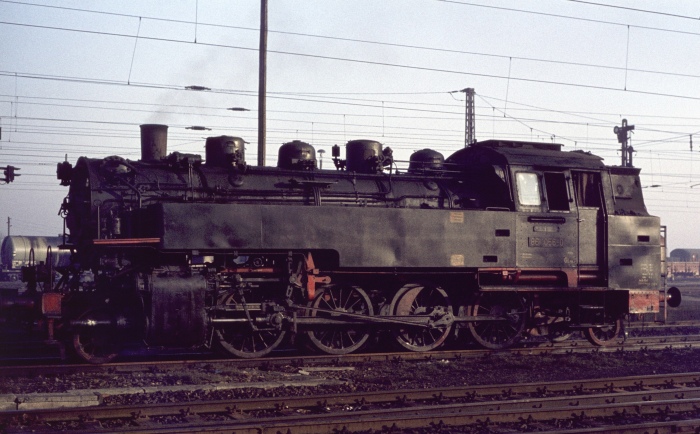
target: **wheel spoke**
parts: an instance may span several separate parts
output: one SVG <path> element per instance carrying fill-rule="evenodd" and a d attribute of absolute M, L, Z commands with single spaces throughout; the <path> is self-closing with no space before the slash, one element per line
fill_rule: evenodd
<path fill-rule="evenodd" d="M 346 307 L 345 310 L 349 311 L 353 311 L 353 310 L 356 306 L 362 302 L 362 300 L 358 298 L 351 304 L 352 305 Z M 348 303 L 350 300 L 351 299 L 348 299 Z"/>

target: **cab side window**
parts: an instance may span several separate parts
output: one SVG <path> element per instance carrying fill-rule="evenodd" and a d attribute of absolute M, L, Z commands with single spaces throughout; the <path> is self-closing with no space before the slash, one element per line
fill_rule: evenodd
<path fill-rule="evenodd" d="M 516 172 L 516 179 L 518 200 L 521 205 L 528 206 L 541 206 L 541 192 L 538 174 L 529 172 Z"/>
<path fill-rule="evenodd" d="M 545 172 L 544 177 L 547 199 L 550 211 L 570 211 L 570 202 L 566 177 L 564 173 L 554 172 Z"/>
<path fill-rule="evenodd" d="M 601 207 L 602 202 L 601 195 L 601 178 L 600 173 L 594 172 L 572 172 L 573 183 L 577 202 L 579 206 L 588 207 Z"/>

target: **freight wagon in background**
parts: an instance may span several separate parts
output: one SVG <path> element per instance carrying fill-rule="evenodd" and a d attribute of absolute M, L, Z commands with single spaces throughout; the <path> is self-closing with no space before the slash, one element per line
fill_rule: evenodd
<path fill-rule="evenodd" d="M 492 140 L 474 143 L 446 158 L 429 148 L 415 152 L 407 166 L 399 167 L 390 149 L 373 140 L 348 141 L 343 159 L 338 145 L 333 147 L 334 170 L 318 170 L 313 146 L 296 140 L 281 146 L 277 167 L 251 167 L 245 160 L 245 140 L 233 136 L 210 137 L 206 141 L 206 156 L 167 151 L 167 125 L 142 125 L 142 158 L 135 162 L 116 156 L 59 163 L 56 175 L 69 192 L 60 209 L 68 231 L 63 249 L 71 251 L 69 266 L 53 266 L 63 277 L 37 292 L 35 305 L 51 338 L 68 344 L 85 361 L 100 363 L 112 360 L 127 341 L 139 341 L 158 346 L 215 347 L 237 357 L 262 357 L 290 338 L 324 353 L 340 355 L 356 351 L 381 336 L 410 351 L 430 351 L 452 340 L 469 339 L 491 349 L 507 348 L 529 333 L 560 341 L 579 329 L 596 345 L 607 345 L 620 335 L 626 314 L 658 313 L 662 302 L 673 306 L 680 302 L 678 290 L 663 291 L 659 218 L 647 214 L 637 168 L 605 166 L 600 157 L 581 151 L 564 152 L 558 144 Z M 42 271 L 33 266 L 27 273 L 32 287 L 44 280 Z"/>

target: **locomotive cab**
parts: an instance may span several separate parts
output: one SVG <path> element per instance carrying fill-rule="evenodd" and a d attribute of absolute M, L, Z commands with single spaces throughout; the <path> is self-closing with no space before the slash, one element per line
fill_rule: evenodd
<path fill-rule="evenodd" d="M 545 316 L 553 312 L 565 312 L 571 323 L 589 332 L 591 340 L 601 344 L 601 328 L 595 325 L 614 324 L 610 336 L 617 336 L 621 327 L 620 318 L 627 313 L 653 313 L 659 311 L 660 267 L 660 233 L 659 218 L 648 215 L 641 193 L 638 169 L 604 166 L 600 157 L 579 151 L 563 152 L 560 145 L 522 142 L 487 141 L 474 144 L 453 154 L 446 162 L 463 167 L 465 171 L 478 172 L 481 167 L 505 167 L 512 205 L 504 208 L 515 212 L 515 254 L 512 262 L 503 263 L 497 271 L 508 278 L 495 277 L 490 269 L 490 278 L 480 280 L 499 287 L 513 283 L 519 292 L 531 292 L 536 302 L 535 308 Z M 548 286 L 578 294 L 579 303 L 561 302 L 561 293 L 555 295 L 549 290 L 542 292 Z"/>

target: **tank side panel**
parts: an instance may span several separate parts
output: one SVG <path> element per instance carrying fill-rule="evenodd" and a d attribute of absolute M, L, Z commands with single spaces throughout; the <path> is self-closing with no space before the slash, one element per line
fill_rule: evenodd
<path fill-rule="evenodd" d="M 301 249 L 338 251 L 342 267 L 512 267 L 515 263 L 515 218 L 513 213 L 494 211 L 464 211 L 345 207 L 324 207 L 261 205 L 209 204 L 159 204 L 162 215 L 162 245 L 164 249 L 180 250 Z"/>
<path fill-rule="evenodd" d="M 261 211 L 259 206 L 246 206 L 211 204 L 165 204 L 152 207 L 156 214 L 156 218 L 152 220 L 153 229 L 159 231 L 163 240 L 162 247 L 166 249 L 180 250 L 201 249 L 259 249 L 263 248 L 261 241 Z"/>

